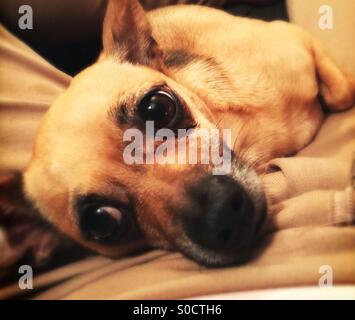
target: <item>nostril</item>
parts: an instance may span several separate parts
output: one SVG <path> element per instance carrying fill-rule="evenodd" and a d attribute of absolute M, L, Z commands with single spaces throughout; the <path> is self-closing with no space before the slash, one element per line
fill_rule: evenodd
<path fill-rule="evenodd" d="M 228 228 L 225 228 L 218 233 L 217 237 L 220 243 L 228 243 L 230 240 L 232 236 L 232 229 Z"/>
<path fill-rule="evenodd" d="M 231 209 L 234 211 L 239 211 L 242 207 L 244 202 L 244 198 L 240 195 L 238 195 L 232 199 L 231 202 Z"/>

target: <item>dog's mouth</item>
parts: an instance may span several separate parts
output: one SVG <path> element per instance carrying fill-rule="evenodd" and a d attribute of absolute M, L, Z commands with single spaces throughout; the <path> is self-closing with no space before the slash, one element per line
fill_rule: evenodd
<path fill-rule="evenodd" d="M 261 237 L 266 218 L 266 201 L 258 179 L 255 173 L 249 171 L 238 174 L 238 180 L 232 176 L 209 176 L 202 179 L 190 189 L 192 203 L 183 215 L 184 234 L 176 240 L 175 244 L 178 250 L 188 257 L 207 267 L 222 267 L 234 264 L 246 263 L 253 253 L 256 244 Z"/>
<path fill-rule="evenodd" d="M 247 229 L 248 237 L 244 238 L 243 242 L 235 246 L 235 248 L 223 249 L 218 250 L 205 247 L 198 244 L 185 234 L 176 241 L 176 248 L 186 257 L 195 261 L 201 265 L 207 267 L 212 268 L 225 267 L 233 265 L 238 265 L 246 263 L 250 260 L 257 245 L 263 233 L 263 228 L 266 219 L 266 215 L 264 212 L 259 218 L 255 225 L 243 226 Z"/>

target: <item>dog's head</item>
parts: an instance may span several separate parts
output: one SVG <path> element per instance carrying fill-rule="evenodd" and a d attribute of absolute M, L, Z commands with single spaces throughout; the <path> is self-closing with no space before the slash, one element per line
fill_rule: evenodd
<path fill-rule="evenodd" d="M 104 49 L 97 63 L 82 72 L 74 78 L 69 88 L 57 99 L 43 119 L 35 145 L 32 160 L 24 176 L 26 194 L 39 212 L 62 231 L 82 244 L 105 255 L 118 256 L 130 251 L 143 243 L 170 249 L 176 249 L 206 265 L 224 265 L 244 260 L 265 219 L 265 200 L 257 177 L 253 169 L 274 156 L 292 152 L 309 141 L 320 121 L 319 108 L 315 103 L 318 90 L 316 83 L 309 83 L 313 92 L 302 101 L 315 106 L 315 110 L 301 110 L 288 118 L 286 109 L 297 95 L 287 96 L 287 90 L 281 94 L 263 86 L 254 89 L 263 92 L 247 97 L 251 103 L 234 109 L 223 104 L 223 98 L 228 99 L 230 83 L 222 77 L 217 81 L 199 81 L 197 74 L 206 75 L 206 61 L 200 61 L 191 67 L 185 53 L 174 52 L 167 56 L 152 32 L 152 27 L 141 6 L 135 1 L 110 1 L 105 18 L 103 36 Z M 194 164 L 178 161 L 178 147 L 173 154 L 175 162 L 166 164 L 148 161 L 147 144 L 151 142 L 146 132 L 148 121 L 153 121 L 155 129 L 171 129 L 175 148 L 184 137 L 187 145 L 197 128 L 212 129 L 218 127 L 232 128 L 233 140 L 240 132 L 244 142 L 227 143 L 220 138 L 220 149 L 230 153 L 231 171 L 226 175 L 214 175 L 211 161 Z M 341 108 L 349 103 L 348 82 L 340 71 L 325 57 L 310 47 L 309 50 L 311 77 L 316 79 L 314 65 L 318 70 L 322 94 L 329 105 Z M 143 155 L 143 164 L 126 160 L 125 155 L 132 155 L 130 135 L 141 132 L 145 145 L 136 147 L 133 153 Z M 264 105 L 257 109 L 253 100 L 265 95 Z M 238 90 L 240 96 L 251 91 L 240 82 Z M 164 143 L 160 140 L 152 142 L 154 152 Z M 264 156 L 251 158 L 244 155 L 247 148 L 250 154 Z M 213 63 L 207 69 L 213 76 L 216 71 Z M 278 102 L 266 110 L 265 104 L 273 100 Z M 179 129 L 193 129 L 179 137 Z M 285 81 L 282 70 L 278 70 L 280 82 Z M 270 70 L 260 70 L 267 79 Z M 303 121 L 301 132 L 296 125 Z M 177 72 L 180 63 L 186 65 Z M 184 82 L 189 77 L 195 81 Z M 178 61 L 172 63 L 175 54 Z"/>

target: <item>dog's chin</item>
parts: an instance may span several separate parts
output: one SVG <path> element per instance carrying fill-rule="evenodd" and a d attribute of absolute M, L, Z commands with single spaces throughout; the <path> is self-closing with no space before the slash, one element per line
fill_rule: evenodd
<path fill-rule="evenodd" d="M 184 237 L 176 242 L 176 245 L 178 249 L 183 255 L 192 260 L 203 266 L 210 268 L 218 268 L 242 264 L 247 262 L 249 257 L 250 251 L 250 246 L 239 247 L 234 251 L 222 252 L 201 247 L 201 246 Z"/>
<path fill-rule="evenodd" d="M 255 225 L 251 229 L 249 238 L 241 244 L 233 249 L 225 250 L 215 250 L 204 247 L 194 242 L 185 235 L 176 240 L 175 244 L 177 249 L 185 256 L 203 266 L 210 268 L 218 268 L 244 264 L 251 260 L 252 255 L 253 257 L 254 250 L 257 246 L 260 239 L 262 237 L 266 219 L 266 213 L 262 213 L 260 217 Z"/>

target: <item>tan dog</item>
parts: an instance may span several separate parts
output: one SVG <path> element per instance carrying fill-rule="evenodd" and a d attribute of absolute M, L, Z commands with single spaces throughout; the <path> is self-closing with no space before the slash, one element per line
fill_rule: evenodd
<path fill-rule="evenodd" d="M 354 104 L 354 82 L 343 74 L 308 34 L 293 25 L 278 21 L 270 23 L 238 17 L 210 8 L 195 6 L 176 6 L 155 10 L 146 15 L 137 1 L 113 1 L 109 3 L 103 28 L 103 51 L 97 63 L 82 72 L 74 78 L 69 88 L 57 99 L 43 119 L 35 145 L 32 160 L 24 175 L 24 194 L 38 213 L 64 233 L 85 246 L 105 255 L 116 257 L 129 252 L 143 243 L 163 248 L 177 250 L 205 265 L 220 266 L 243 261 L 257 237 L 265 217 L 265 201 L 255 171 L 261 172 L 267 161 L 275 157 L 293 154 L 309 143 L 315 135 L 322 121 L 323 115 L 319 97 L 331 111 L 345 110 Z M 134 127 L 143 131 L 146 120 L 153 120 L 158 128 L 231 128 L 233 143 L 233 166 L 231 174 L 223 176 L 212 176 L 210 165 L 192 164 L 161 165 L 157 164 L 127 165 L 122 157 L 126 143 L 122 140 L 125 130 Z"/>

